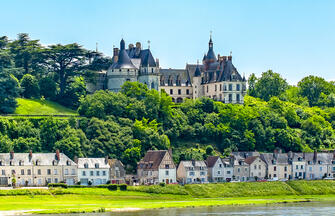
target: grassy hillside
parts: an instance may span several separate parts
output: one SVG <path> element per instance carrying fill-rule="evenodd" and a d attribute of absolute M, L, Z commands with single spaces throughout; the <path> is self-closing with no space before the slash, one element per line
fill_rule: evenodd
<path fill-rule="evenodd" d="M 205 197 L 209 198 L 224 197 L 242 197 L 265 196 L 275 196 L 298 195 L 318 195 L 335 194 L 335 181 L 329 181 L 321 180 L 319 181 L 299 181 L 277 182 L 251 182 L 229 183 L 207 184 L 197 184 L 185 185 L 184 187 L 177 185 L 167 185 L 163 187 L 157 185 L 149 186 L 129 187 L 129 190 L 132 190 L 140 192 L 164 194 L 171 194 L 190 195 L 193 197 Z"/>
<path fill-rule="evenodd" d="M 73 110 L 67 108 L 57 103 L 50 101 L 46 100 L 30 99 L 17 98 L 18 106 L 14 114 L 25 115 L 77 115 L 77 112 Z"/>

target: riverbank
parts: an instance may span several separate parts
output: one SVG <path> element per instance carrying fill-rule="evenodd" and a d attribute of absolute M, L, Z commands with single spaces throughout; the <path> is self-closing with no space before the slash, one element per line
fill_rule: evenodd
<path fill-rule="evenodd" d="M 318 201 L 335 201 L 335 182 L 327 181 L 297 181 L 293 183 L 289 182 L 265 182 L 243 183 L 233 183 L 179 186 L 177 185 L 169 185 L 164 187 L 158 186 L 152 186 L 130 187 L 128 191 L 110 191 L 104 188 L 77 188 L 41 190 L 24 190 L 0 191 L 0 211 L 17 211 L 19 214 L 24 213 L 36 213 L 40 214 L 53 213 L 103 212 L 108 211 L 136 211 L 144 209 L 163 208 L 175 208 L 230 205 L 259 205 L 279 203 L 307 202 Z M 240 196 L 243 191 L 244 196 Z"/>

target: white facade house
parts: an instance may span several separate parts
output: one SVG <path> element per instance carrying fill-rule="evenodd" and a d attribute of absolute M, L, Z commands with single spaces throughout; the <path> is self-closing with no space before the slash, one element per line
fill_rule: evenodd
<path fill-rule="evenodd" d="M 233 166 L 231 165 L 229 160 L 224 160 L 219 157 L 220 156 L 209 156 L 206 160 L 206 162 L 208 170 L 208 181 L 213 182 L 228 182 L 232 180 L 233 174 Z"/>
<path fill-rule="evenodd" d="M 176 167 L 172 159 L 172 152 L 165 150 L 154 150 L 156 151 L 149 150 L 146 154 L 142 160 L 138 163 L 137 174 L 141 185 L 142 184 L 147 184 L 145 185 L 152 184 L 165 183 L 167 184 L 176 183 Z"/>
<path fill-rule="evenodd" d="M 78 158 L 78 180 L 80 181 L 81 185 L 95 185 L 106 184 L 110 179 L 109 180 L 110 176 L 109 169 L 110 171 L 110 166 L 108 162 L 108 158 Z"/>
<path fill-rule="evenodd" d="M 198 161 L 192 160 L 194 161 L 181 161 L 178 167 L 177 172 L 177 179 L 184 184 L 199 183 L 208 183 L 208 170 L 205 161 Z"/>

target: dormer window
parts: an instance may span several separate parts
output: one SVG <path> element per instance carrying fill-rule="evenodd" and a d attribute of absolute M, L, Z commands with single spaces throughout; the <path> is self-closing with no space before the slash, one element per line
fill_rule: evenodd
<path fill-rule="evenodd" d="M 0 162 L 0 166 L 2 166 L 3 165 L 1 160 Z"/>
<path fill-rule="evenodd" d="M 99 164 L 97 163 L 95 163 L 95 168 L 99 168 Z"/>
<path fill-rule="evenodd" d="M 39 164 L 40 166 L 40 161 L 38 160 L 37 159 L 35 163 L 37 167 Z"/>
<path fill-rule="evenodd" d="M 86 162 L 84 165 L 84 168 L 88 168 L 88 164 Z"/>
<path fill-rule="evenodd" d="M 308 161 L 308 164 L 311 165 L 313 163 L 310 161 Z"/>
<path fill-rule="evenodd" d="M 54 167 L 56 165 L 57 165 L 56 161 L 54 159 L 52 163 Z"/>
<path fill-rule="evenodd" d="M 66 163 L 68 167 L 69 165 L 70 167 L 71 163 L 68 159 Z"/>
<path fill-rule="evenodd" d="M 302 161 L 302 158 L 300 157 L 299 156 L 298 161 Z"/>
<path fill-rule="evenodd" d="M 24 164 L 22 160 L 19 161 L 19 166 L 23 166 Z"/>
<path fill-rule="evenodd" d="M 335 161 L 332 161 L 332 164 L 335 164 Z M 1 162 L 0 164 L 1 166 Z"/>
<path fill-rule="evenodd" d="M 318 164 L 322 164 L 322 161 L 318 161 Z"/>
<path fill-rule="evenodd" d="M 13 161 L 10 161 L 10 166 L 13 166 Z"/>

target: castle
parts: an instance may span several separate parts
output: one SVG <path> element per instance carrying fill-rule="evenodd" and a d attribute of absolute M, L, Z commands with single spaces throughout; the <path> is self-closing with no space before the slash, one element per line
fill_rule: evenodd
<path fill-rule="evenodd" d="M 120 49 L 114 48 L 113 53 L 112 64 L 107 72 L 100 72 L 98 78 L 96 85 L 89 84 L 88 88 L 90 92 L 101 89 L 107 89 L 115 92 L 120 91 L 124 82 L 129 81 L 138 81 L 147 85 L 149 89 L 163 90 L 172 97 L 173 102 L 179 103 L 183 102 L 186 98 L 193 99 L 203 97 L 208 97 L 226 103 L 243 103 L 246 92 L 246 80 L 244 76 L 242 77 L 232 63 L 232 56 L 216 56 L 214 52 L 212 37 L 210 37 L 208 51 L 204 56 L 201 64 L 186 64 L 185 69 L 163 69 L 159 67 L 159 60 L 154 58 L 149 48 L 142 50 L 141 43 L 137 42 L 135 46 L 130 43 L 127 50 L 123 38 L 120 43 Z"/>

